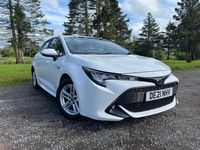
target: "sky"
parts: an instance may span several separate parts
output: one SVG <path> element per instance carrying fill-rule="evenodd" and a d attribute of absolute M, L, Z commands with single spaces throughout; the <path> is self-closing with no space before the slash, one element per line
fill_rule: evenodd
<path fill-rule="evenodd" d="M 147 13 L 150 12 L 155 19 L 161 30 L 161 31 L 165 31 L 165 29 L 170 20 L 173 21 L 173 15 L 175 15 L 175 8 L 177 8 L 177 2 L 181 0 L 119 0 L 119 6 L 124 14 L 127 14 L 130 21 L 128 24 L 130 29 L 132 29 L 132 35 L 138 37 L 138 34 L 141 33 L 141 29 L 143 25 L 143 20 L 146 19 Z M 68 6 L 69 0 L 41 0 L 41 5 L 42 11 L 45 15 L 45 19 L 48 19 L 46 20 L 52 23 L 52 24 L 47 26 L 47 28 L 55 29 L 54 30 L 54 35 L 62 34 L 64 31 L 63 22 L 66 22 L 67 20 L 66 16 L 68 15 Z"/>
<path fill-rule="evenodd" d="M 121 8 L 122 13 L 128 15 L 127 18 L 131 20 L 128 24 L 130 29 L 132 29 L 132 36 L 134 36 L 138 37 L 138 34 L 141 33 L 141 29 L 143 25 L 143 20 L 146 19 L 147 13 L 150 12 L 156 21 L 162 31 L 165 31 L 165 29 L 170 20 L 173 21 L 173 15 L 175 15 L 175 8 L 177 8 L 177 2 L 181 0 L 118 0 L 120 9 Z M 48 21 L 51 22 L 51 25 L 45 26 L 50 29 L 54 29 L 54 34 L 55 36 L 60 34 L 61 35 L 64 31 L 63 22 L 66 22 L 67 20 L 66 16 L 68 15 L 68 4 L 70 0 L 41 0 L 41 7 L 42 11 L 45 16 L 44 18 Z M 2 46 L 2 44 L 0 40 L 0 49 Z"/>

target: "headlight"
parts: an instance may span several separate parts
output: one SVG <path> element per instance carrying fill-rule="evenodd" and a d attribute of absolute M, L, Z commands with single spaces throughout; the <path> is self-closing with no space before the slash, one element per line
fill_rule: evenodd
<path fill-rule="evenodd" d="M 83 69 L 89 78 L 94 82 L 99 85 L 106 87 L 106 85 L 105 81 L 108 80 L 137 80 L 137 77 L 131 76 L 129 76 L 118 74 L 106 72 L 103 72 L 91 69 L 84 67 L 83 68 Z"/>

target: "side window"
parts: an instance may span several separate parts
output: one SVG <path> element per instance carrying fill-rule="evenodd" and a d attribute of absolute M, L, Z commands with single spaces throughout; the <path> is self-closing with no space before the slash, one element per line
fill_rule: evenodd
<path fill-rule="evenodd" d="M 59 38 L 54 38 L 51 42 L 49 46 L 49 48 L 55 49 L 57 52 L 59 56 L 63 56 L 65 54 L 64 51 L 63 46 Z"/>
<path fill-rule="evenodd" d="M 50 41 L 51 40 L 47 41 L 41 48 L 40 51 L 41 51 L 48 48 Z"/>

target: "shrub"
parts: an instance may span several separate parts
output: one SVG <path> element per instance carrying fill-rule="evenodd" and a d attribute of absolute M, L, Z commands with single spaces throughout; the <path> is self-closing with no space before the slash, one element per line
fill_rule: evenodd
<path fill-rule="evenodd" d="M 186 60 L 186 56 L 185 52 L 176 52 L 175 55 L 176 59 L 179 60 Z"/>
<path fill-rule="evenodd" d="M 165 56 L 164 52 L 162 50 L 159 50 L 155 51 L 155 57 L 154 55 L 155 58 L 160 60 L 164 58 Z"/>
<path fill-rule="evenodd" d="M 14 57 L 15 53 L 13 48 L 9 46 L 4 48 L 1 50 L 1 55 L 4 57 Z"/>

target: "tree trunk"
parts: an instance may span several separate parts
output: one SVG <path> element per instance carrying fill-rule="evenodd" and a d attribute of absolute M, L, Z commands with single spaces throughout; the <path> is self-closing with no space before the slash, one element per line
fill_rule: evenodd
<path fill-rule="evenodd" d="M 169 60 L 170 52 L 170 48 L 168 48 L 167 59 L 168 60 Z"/>
<path fill-rule="evenodd" d="M 18 47 L 17 56 L 17 62 L 15 63 L 24 63 L 23 58 L 22 50 L 19 48 Z"/>
<path fill-rule="evenodd" d="M 192 62 L 191 55 L 191 41 L 189 41 L 188 45 L 188 49 L 186 50 L 187 52 L 186 57 L 187 55 L 186 60 L 187 58 L 187 63 L 188 63 Z"/>
<path fill-rule="evenodd" d="M 17 5 L 15 7 L 17 8 L 14 8 L 19 10 L 15 12 L 19 14 L 16 14 L 15 15 L 19 17 L 15 18 L 19 20 L 17 21 L 16 22 L 17 26 L 17 30 L 18 36 L 17 35 L 18 47 L 18 63 L 24 63 L 23 58 L 23 50 L 22 52 L 23 44 L 23 36 L 24 36 L 22 32 L 23 32 L 22 29 L 23 31 L 22 27 L 23 29 L 23 21 L 25 20 L 21 19 L 21 20 L 18 18 L 23 18 L 22 16 L 20 17 L 18 16 L 23 14 L 20 14 L 19 15 L 20 4 L 20 0 L 17 0 Z"/>
<path fill-rule="evenodd" d="M 99 16 L 101 12 L 100 13 L 101 7 L 101 0 L 98 0 L 96 3 L 96 10 L 97 16 Z M 97 37 L 100 38 L 100 24 L 101 20 L 99 17 L 99 22 L 97 24 Z"/>
<path fill-rule="evenodd" d="M 17 40 L 15 29 L 14 20 L 13 9 L 12 0 L 9 0 L 8 6 L 9 8 L 10 16 L 9 14 L 10 20 L 10 26 L 12 33 L 11 45 L 13 46 L 15 52 L 16 62 L 17 64 L 19 59 L 18 54 L 18 47 L 17 42 L 16 38 Z"/>
<path fill-rule="evenodd" d="M 84 15 L 85 23 L 85 32 L 86 36 L 89 36 L 90 35 L 89 28 L 89 22 L 88 9 L 88 2 L 89 1 L 85 0 L 85 5 L 84 3 L 85 7 L 84 5 L 85 13 L 85 17 Z"/>

